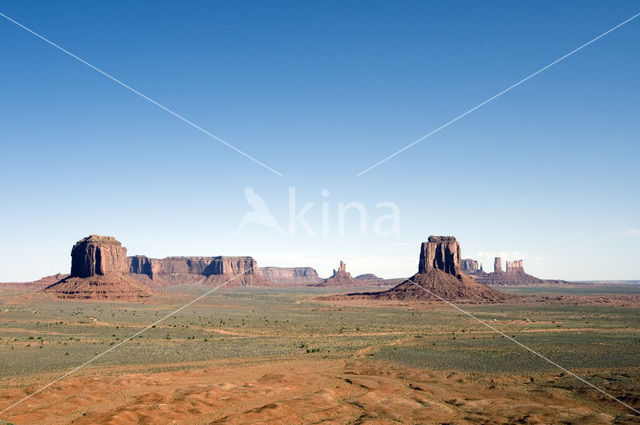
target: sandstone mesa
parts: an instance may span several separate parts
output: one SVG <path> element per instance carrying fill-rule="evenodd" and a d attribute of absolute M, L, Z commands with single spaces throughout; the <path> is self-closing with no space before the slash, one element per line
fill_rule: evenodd
<path fill-rule="evenodd" d="M 176 284 L 187 284 L 198 283 L 207 285 L 244 286 L 271 286 L 268 281 L 258 273 L 257 262 L 251 257 L 245 256 L 185 257 L 176 256 L 159 259 L 151 258 L 141 255 L 127 257 L 128 267 L 128 272 L 142 282 L 159 285 Z"/>

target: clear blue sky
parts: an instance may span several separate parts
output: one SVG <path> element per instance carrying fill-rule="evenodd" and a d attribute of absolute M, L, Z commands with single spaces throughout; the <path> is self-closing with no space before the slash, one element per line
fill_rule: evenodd
<path fill-rule="evenodd" d="M 355 174 L 640 11 L 638 1 L 506 2 L 57 2 L 1 1 L 0 11 L 283 173 L 278 177 L 11 23 L 0 17 L 0 124 L 1 136 L 0 281 L 29 280 L 69 269 L 71 244 L 90 233 L 114 235 L 134 255 L 254 255 L 261 265 L 311 265 L 325 275 L 343 258 L 353 274 L 372 272 L 387 277 L 410 275 L 416 271 L 419 244 L 430 234 L 453 234 L 462 242 L 463 256 L 481 258 L 487 267 L 492 255 L 524 259 L 526 270 L 541 277 L 573 279 L 640 279 L 639 135 L 640 131 L 640 17 L 361 177 Z M 314 202 L 307 219 L 319 231 L 322 201 L 328 203 L 330 223 L 328 235 L 288 234 L 288 187 L 296 187 L 297 203 Z M 243 192 L 248 185 L 263 198 L 284 234 L 252 223 L 237 231 L 244 214 L 251 211 Z M 395 202 L 400 212 L 400 234 L 386 238 L 373 233 L 376 204 L 383 201 Z M 337 203 L 360 201 L 368 212 L 367 236 L 360 236 L 356 214 L 348 214 L 344 236 L 337 235 Z"/>

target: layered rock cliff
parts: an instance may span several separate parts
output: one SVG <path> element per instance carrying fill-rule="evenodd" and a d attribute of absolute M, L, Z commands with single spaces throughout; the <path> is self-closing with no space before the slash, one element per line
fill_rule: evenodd
<path fill-rule="evenodd" d="M 152 263 L 151 259 L 145 256 L 141 255 L 136 256 L 128 257 L 127 258 L 129 269 L 129 274 L 143 274 L 149 276 L 151 279 L 153 276 L 153 272 Z"/>
<path fill-rule="evenodd" d="M 97 275 L 104 275 L 110 273 L 128 273 L 128 269 L 126 255 L 126 249 L 114 238 L 109 236 L 91 235 L 79 241 L 73 246 L 71 254 L 72 258 L 71 273 L 70 277 L 76 277 L 85 278 Z"/>
<path fill-rule="evenodd" d="M 418 274 L 424 274 L 431 270 L 440 270 L 453 275 L 458 275 L 460 272 L 460 266 L 461 258 L 459 245 L 454 236 L 429 236 L 428 241 L 422 243 L 421 248 L 418 270 Z"/>
<path fill-rule="evenodd" d="M 251 257 L 246 256 L 238 257 L 217 256 L 213 257 L 169 257 L 157 259 L 139 255 L 127 258 L 129 272 L 139 278 L 144 275 L 157 284 L 186 284 L 190 283 L 221 284 L 228 280 L 227 286 L 250 285 L 258 285 L 265 286 L 270 284 L 262 276 L 257 273 L 257 262 Z"/>

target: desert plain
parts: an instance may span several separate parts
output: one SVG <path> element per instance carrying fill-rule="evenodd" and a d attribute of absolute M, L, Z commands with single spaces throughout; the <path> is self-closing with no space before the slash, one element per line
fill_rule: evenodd
<path fill-rule="evenodd" d="M 381 288 L 327 288 L 240 287 L 220 289 L 2 414 L 0 424 L 292 424 L 636 424 L 640 418 L 631 410 L 525 350 L 448 305 L 437 301 L 327 300 L 327 295 Z M 567 287 L 500 287 L 503 292 L 524 295 L 514 301 L 486 304 L 464 303 L 463 309 L 573 372 L 634 408 L 640 407 L 640 287 L 631 285 L 575 285 Z M 141 303 L 56 300 L 42 291 L 23 291 L 7 286 L 0 294 L 0 402 L 3 409 L 113 346 L 211 288 L 193 285 L 172 285 Z"/>

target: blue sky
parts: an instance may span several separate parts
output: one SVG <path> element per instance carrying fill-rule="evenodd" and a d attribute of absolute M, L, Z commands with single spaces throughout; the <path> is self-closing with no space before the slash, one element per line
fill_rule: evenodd
<path fill-rule="evenodd" d="M 572 279 L 639 279 L 637 260 L 640 254 L 640 203 L 638 199 L 640 112 L 640 17 L 361 177 L 357 173 L 640 11 L 637 2 L 295 2 L 49 2 L 1 1 L 0 11 L 284 174 L 276 176 L 10 22 L 0 17 L 0 127 L 3 153 L 0 157 L 1 281 L 28 280 L 69 269 L 71 244 L 90 233 L 114 235 L 135 255 L 254 255 L 261 265 L 311 265 L 325 276 L 343 258 L 353 274 L 373 272 L 386 277 L 409 275 L 416 271 L 419 244 L 430 234 L 453 234 L 462 242 L 463 256 L 479 258 L 487 265 L 493 255 L 524 259 L 526 270 L 541 277 Z M 329 234 L 288 233 L 289 187 L 295 187 L 297 203 L 314 202 L 306 219 L 319 231 L 323 201 L 329 210 Z M 243 193 L 248 186 L 261 196 L 285 233 L 252 224 L 237 232 L 244 214 L 251 211 Z M 398 235 L 376 236 L 372 221 L 382 213 L 375 204 L 392 201 L 400 211 Z M 367 235 L 360 236 L 357 214 L 347 214 L 344 236 L 337 231 L 338 204 L 356 201 L 367 209 Z"/>

